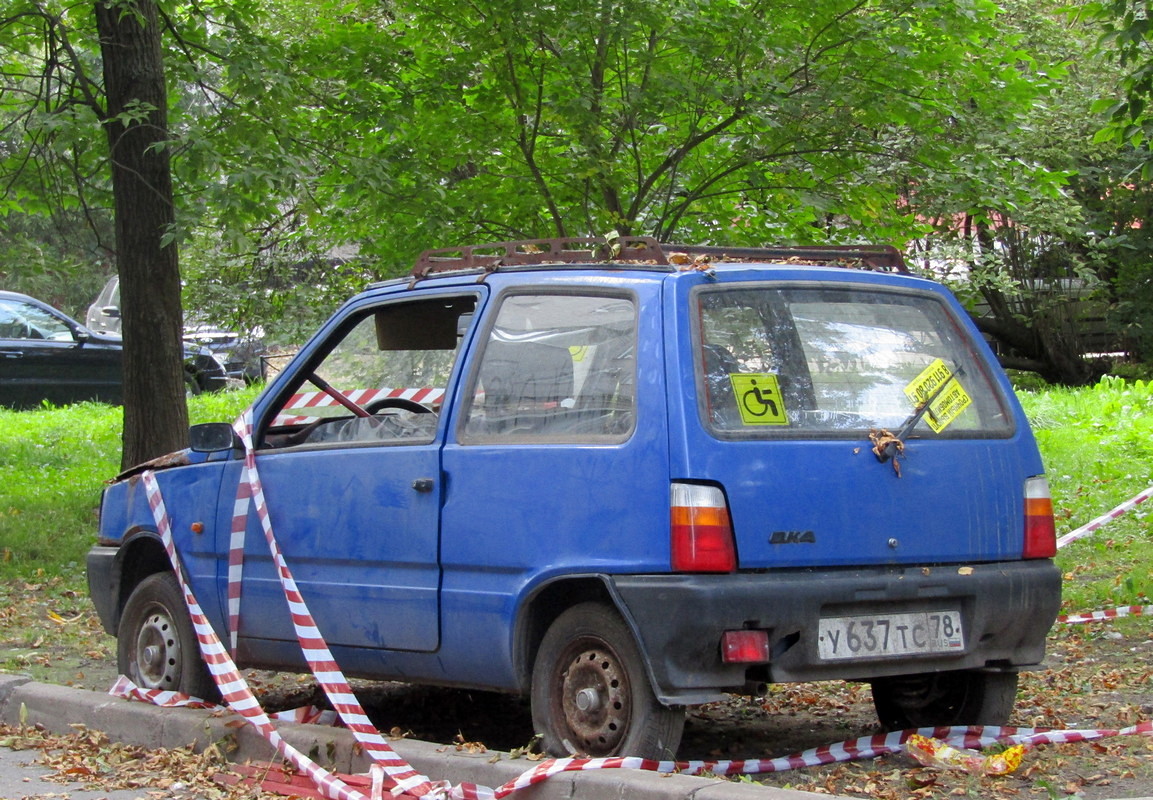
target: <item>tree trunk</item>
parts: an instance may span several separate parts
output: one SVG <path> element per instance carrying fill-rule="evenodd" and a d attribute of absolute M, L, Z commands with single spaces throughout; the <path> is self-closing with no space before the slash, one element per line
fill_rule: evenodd
<path fill-rule="evenodd" d="M 107 106 L 105 127 L 109 141 L 115 215 L 116 259 L 121 289 L 122 330 L 124 339 L 124 420 L 122 466 L 127 467 L 186 446 L 188 422 L 183 365 L 181 286 L 176 245 L 162 246 L 162 238 L 174 224 L 173 194 L 168 147 L 167 98 L 157 10 L 154 0 L 95 0 L 95 14 L 100 41 Z"/>

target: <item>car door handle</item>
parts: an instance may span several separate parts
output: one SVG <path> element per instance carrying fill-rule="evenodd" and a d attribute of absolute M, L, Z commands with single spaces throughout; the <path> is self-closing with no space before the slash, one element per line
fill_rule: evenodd
<path fill-rule="evenodd" d="M 25 354 L 21 351 L 0 350 L 0 356 L 11 359 L 22 358 Z"/>
<path fill-rule="evenodd" d="M 431 478 L 422 478 L 412 481 L 412 488 L 416 491 L 422 493 L 427 493 L 432 491 L 434 487 L 434 480 Z"/>

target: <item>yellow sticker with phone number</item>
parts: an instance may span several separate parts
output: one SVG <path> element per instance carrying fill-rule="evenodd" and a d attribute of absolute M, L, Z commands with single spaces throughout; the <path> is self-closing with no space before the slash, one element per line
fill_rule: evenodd
<path fill-rule="evenodd" d="M 971 398 L 946 364 L 940 359 L 936 359 L 904 388 L 904 392 L 917 408 L 932 398 L 924 418 L 934 432 L 939 433 L 955 420 L 972 402 Z"/>

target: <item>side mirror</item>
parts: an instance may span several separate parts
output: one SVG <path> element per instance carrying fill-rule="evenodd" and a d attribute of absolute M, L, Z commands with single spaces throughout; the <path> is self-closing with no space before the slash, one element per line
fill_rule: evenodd
<path fill-rule="evenodd" d="M 120 318 L 121 314 L 118 306 L 105 306 L 100 309 L 101 314 L 110 318 Z"/>
<path fill-rule="evenodd" d="M 195 452 L 210 453 L 235 449 L 243 449 L 243 445 L 230 424 L 225 422 L 197 424 L 191 427 L 189 433 L 190 449 Z"/>

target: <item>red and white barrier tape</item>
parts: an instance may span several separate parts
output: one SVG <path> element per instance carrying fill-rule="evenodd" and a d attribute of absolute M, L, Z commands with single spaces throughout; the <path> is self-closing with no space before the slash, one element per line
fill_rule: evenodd
<path fill-rule="evenodd" d="M 1153 485 L 1142 492 L 1082 526 L 1057 539 L 1057 548 L 1060 549 L 1075 541 L 1087 537 L 1108 523 L 1122 516 L 1153 496 Z M 1138 606 L 1134 605 L 1105 610 L 1058 616 L 1057 623 L 1075 624 L 1115 619 L 1120 617 L 1153 614 L 1153 606 Z"/>
<path fill-rule="evenodd" d="M 208 709 L 217 708 L 217 704 L 210 702 L 178 692 L 153 689 L 145 689 L 138 686 L 124 675 L 120 675 L 107 693 L 113 696 L 143 701 L 162 707 L 178 707 Z"/>
<path fill-rule="evenodd" d="M 1153 734 L 1153 722 L 1143 722 L 1121 730 L 1077 730 L 1055 731 L 1002 726 L 926 728 L 865 737 L 816 748 L 781 758 L 737 761 L 718 761 L 660 762 L 631 758 L 583 759 L 560 759 L 544 762 L 488 794 L 481 786 L 478 794 L 453 794 L 462 800 L 496 800 L 562 772 L 592 769 L 626 768 L 693 775 L 708 774 L 719 776 L 742 774 L 762 774 L 874 757 L 903 751 L 909 738 L 916 735 L 938 739 L 954 747 L 976 749 L 996 743 L 1021 744 L 1027 746 L 1088 741 L 1120 735 Z"/>
<path fill-rule="evenodd" d="M 1153 723 L 1145 722 L 1124 729 L 1053 731 L 1004 727 L 927 728 L 859 738 L 779 758 L 735 761 L 656 761 L 636 758 L 554 759 L 542 762 L 496 790 L 471 784 L 450 785 L 421 776 L 389 746 L 367 717 L 327 647 L 297 587 L 275 539 L 256 465 L 252 439 L 251 409 L 243 414 L 234 426 L 245 447 L 244 469 L 238 487 L 231 530 L 228 578 L 228 611 L 230 642 L 235 652 L 238 623 L 244 535 L 250 508 L 254 506 L 287 599 L 299 641 L 311 669 L 341 719 L 374 762 L 371 771 L 371 800 L 380 798 L 386 786 L 394 797 L 450 797 L 456 800 L 496 800 L 562 772 L 619 768 L 641 769 L 665 773 L 729 775 L 766 773 L 872 757 L 902 751 L 910 735 L 931 736 L 955 747 L 980 748 L 997 742 L 1028 745 L 1085 741 L 1111 736 L 1153 733 Z M 172 538 L 169 518 L 154 474 L 150 470 L 142 475 L 153 516 L 184 596 L 204 659 L 228 706 L 255 727 L 283 757 L 311 779 L 323 796 L 336 800 L 364 800 L 363 794 L 286 743 L 263 711 L 203 613 L 185 579 Z M 1152 488 L 1057 541 L 1059 548 L 1088 534 L 1152 496 Z M 111 692 L 163 704 L 204 704 L 169 692 L 143 691 L 124 679 Z M 1151 611 L 1153 607 L 1130 607 L 1061 618 L 1066 622 L 1092 621 Z"/>
<path fill-rule="evenodd" d="M 1045 744 L 1061 744 L 1092 741 L 1117 736 L 1153 734 L 1153 722 L 1146 721 L 1121 729 L 1089 729 L 1057 730 L 1004 726 L 923 728 L 857 738 L 771 759 L 708 761 L 658 761 L 635 758 L 608 758 L 592 759 L 570 758 L 543 761 L 497 789 L 466 783 L 453 786 L 447 795 L 454 800 L 496 800 L 565 772 L 607 769 L 637 769 L 669 774 L 729 776 L 740 774 L 765 774 L 871 758 L 903 752 L 912 736 L 930 737 L 957 748 L 980 749 L 996 744 L 1021 745 L 1030 748 Z M 169 696 L 174 693 L 144 693 Z"/>
<path fill-rule="evenodd" d="M 1116 619 L 1121 617 L 1153 614 L 1153 606 L 1140 606 L 1134 605 L 1077 614 L 1061 615 L 1057 617 L 1057 622 L 1071 624 L 1075 624 Z"/>
<path fill-rule="evenodd" d="M 364 800 L 364 796 L 318 765 L 283 740 L 241 676 L 208 621 L 186 581 L 173 541 L 169 519 L 155 476 L 150 470 L 142 473 L 148 499 L 158 530 L 184 597 L 204 660 L 224 699 L 231 709 L 242 716 L 259 731 L 281 756 L 308 775 L 324 795 L 332 800 Z"/>
<path fill-rule="evenodd" d="M 219 705 L 199 698 L 191 697 L 180 692 L 149 689 L 145 689 L 138 686 L 126 676 L 120 675 L 107 693 L 113 696 L 146 702 L 162 707 L 178 708 L 218 709 Z M 324 726 L 334 726 L 339 720 L 335 712 L 313 706 L 307 706 L 269 714 L 271 719 L 302 724 L 314 724 Z"/>
<path fill-rule="evenodd" d="M 1073 743 L 1123 735 L 1149 735 L 1153 730 L 1153 723 L 1146 722 L 1118 730 L 1073 730 L 1061 731 L 1007 727 L 966 727 L 924 728 L 855 739 L 832 745 L 815 748 L 781 758 L 738 761 L 698 761 L 678 762 L 645 760 L 636 758 L 560 759 L 542 762 L 511 781 L 495 789 L 468 784 L 453 787 L 450 795 L 453 800 L 497 800 L 563 772 L 609 769 L 636 769 L 668 774 L 727 776 L 739 774 L 764 774 L 907 752 L 914 737 L 930 738 L 958 749 L 972 750 L 996 743 L 1030 748 L 1043 744 Z M 265 785 L 269 790 L 296 795 L 301 794 L 299 785 L 287 786 L 274 780 L 273 785 Z M 356 783 L 364 782 L 360 776 L 347 776 Z M 248 769 L 249 776 L 257 776 L 256 770 Z"/>
<path fill-rule="evenodd" d="M 1060 549 L 1075 541 L 1088 536 L 1106 524 L 1120 517 L 1153 496 L 1153 485 L 1134 497 L 1120 504 L 1111 510 L 1069 533 L 1058 538 L 1056 548 Z"/>
<path fill-rule="evenodd" d="M 257 470 L 252 442 L 252 420 L 250 409 L 237 421 L 235 428 L 245 447 L 244 478 L 240 483 L 248 485 L 254 507 L 277 571 L 289 607 L 299 644 L 314 676 L 327 695 L 334 709 L 368 755 L 383 768 L 389 779 L 394 782 L 393 793 L 403 792 L 416 796 L 427 794 L 433 788 L 430 780 L 414 770 L 396 754 L 369 720 L 331 654 L 313 619 L 276 542 L 262 487 Z M 247 519 L 248 505 L 238 501 L 245 489 L 238 488 L 237 515 L 244 513 Z M 234 558 L 238 536 L 232 539 L 234 552 L 230 554 L 230 565 L 240 557 Z M 239 587 L 229 586 L 229 597 L 239 597 Z M 243 527 L 245 521 L 233 520 L 233 530 Z"/>
<path fill-rule="evenodd" d="M 272 422 L 275 426 L 305 424 L 321 418 L 321 415 L 308 414 L 307 409 L 326 408 L 340 405 L 339 401 L 323 391 L 294 394 L 285 404 L 284 409 Z M 400 398 L 435 405 L 443 398 L 444 389 L 432 387 L 412 388 L 385 388 L 378 389 L 361 389 L 344 393 L 348 399 L 362 406 L 376 400 L 388 398 Z"/>

